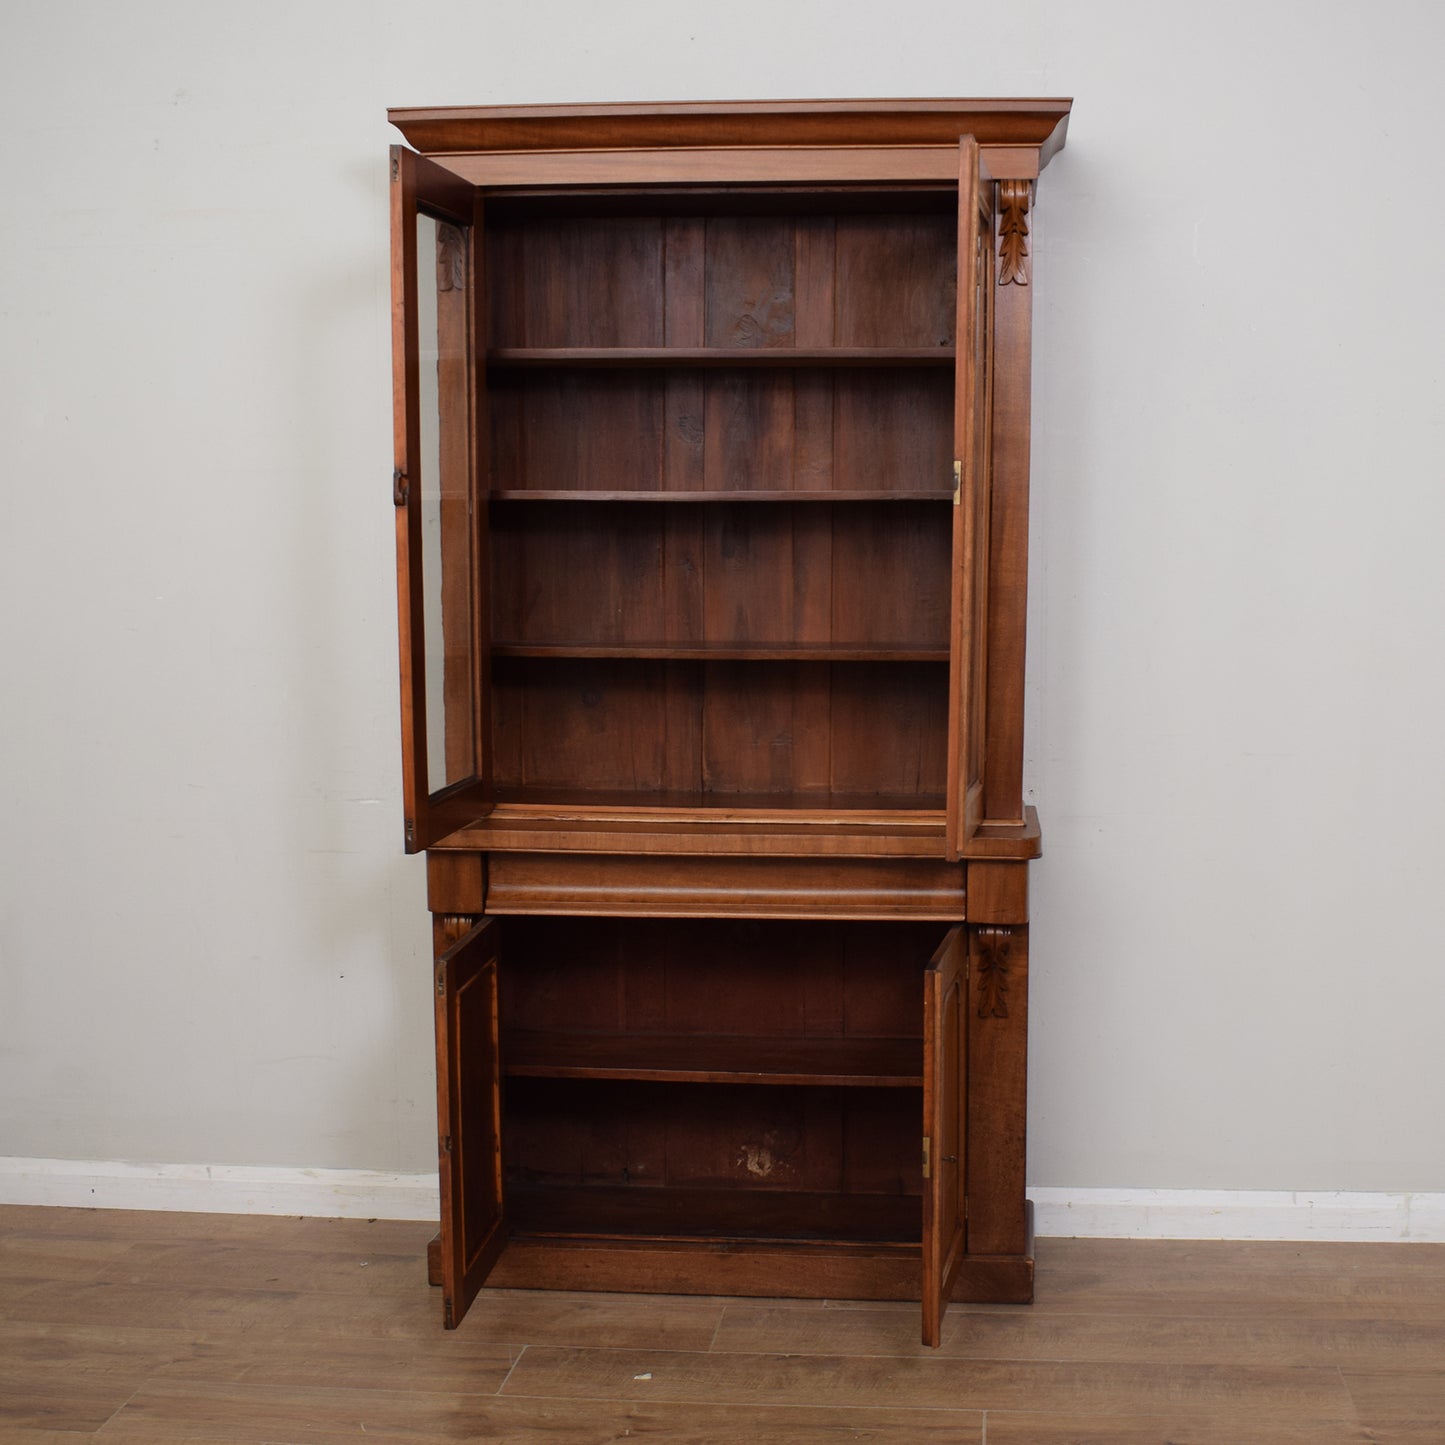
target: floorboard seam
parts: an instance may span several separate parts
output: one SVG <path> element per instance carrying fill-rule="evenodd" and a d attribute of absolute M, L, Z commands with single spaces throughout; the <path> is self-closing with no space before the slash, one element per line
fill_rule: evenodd
<path fill-rule="evenodd" d="M 149 1377 L 141 1381 L 112 1413 L 93 1433 L 98 1436 L 112 1423 L 116 1420 L 119 1416 L 145 1387 Z"/>
<path fill-rule="evenodd" d="M 514 1359 L 512 1360 L 506 1373 L 494 1392 L 495 1396 L 500 1396 L 513 1373 L 525 1354 L 529 1346 L 524 1343 Z"/>

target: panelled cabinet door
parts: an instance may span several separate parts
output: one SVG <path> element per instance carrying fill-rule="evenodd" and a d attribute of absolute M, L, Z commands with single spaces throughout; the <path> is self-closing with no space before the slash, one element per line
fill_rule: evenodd
<path fill-rule="evenodd" d="M 498 921 L 488 917 L 444 952 L 436 963 L 436 1001 L 442 1280 L 445 1326 L 456 1327 L 502 1252 L 506 1240 L 500 1152 L 498 957 Z"/>
<path fill-rule="evenodd" d="M 947 837 L 949 857 L 956 860 L 981 820 L 983 794 L 989 534 L 993 244 L 992 239 L 992 184 L 981 178 L 978 146 L 971 136 L 962 138 L 960 148 L 954 445 L 955 455 L 950 672 Z"/>
<path fill-rule="evenodd" d="M 966 983 L 967 937 L 963 926 L 951 928 L 925 971 L 923 1104 L 924 1116 L 922 1343 L 935 1347 L 940 1343 L 942 1318 L 966 1252 L 964 1191 L 965 1125 L 963 1086 L 966 1073 Z"/>
<path fill-rule="evenodd" d="M 481 580 L 485 549 L 485 504 L 479 497 L 482 369 L 477 362 L 482 334 L 480 208 L 474 188 L 433 162 L 402 147 L 391 148 L 393 339 L 395 460 L 392 480 L 396 519 L 406 849 L 415 852 L 487 811 L 485 720 L 486 590 Z"/>

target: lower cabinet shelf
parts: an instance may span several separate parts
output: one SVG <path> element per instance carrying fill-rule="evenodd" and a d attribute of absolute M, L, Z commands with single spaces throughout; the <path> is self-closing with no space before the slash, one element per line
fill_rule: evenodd
<path fill-rule="evenodd" d="M 535 1030 L 509 1030 L 503 1037 L 502 1070 L 504 1076 L 680 1082 L 747 1083 L 787 1086 L 922 1087 L 922 1038 L 807 1038 L 737 1035 L 717 1036 L 679 1033 L 639 1035 L 572 1033 Z"/>
<path fill-rule="evenodd" d="M 591 1186 L 579 1189 L 514 1184 L 507 1192 L 510 1227 L 515 1236 L 568 1236 L 598 1240 L 603 1238 L 702 1241 L 724 1244 L 734 1240 L 917 1244 L 922 1225 L 919 1195 L 843 1195 L 830 1192 L 733 1188 L 695 1189 Z"/>

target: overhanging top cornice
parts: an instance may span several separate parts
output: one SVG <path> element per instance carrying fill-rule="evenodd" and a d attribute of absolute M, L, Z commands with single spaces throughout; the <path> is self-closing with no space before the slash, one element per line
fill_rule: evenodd
<path fill-rule="evenodd" d="M 1063 145 L 1072 101 L 1066 99 L 917 99 L 891 100 L 769 101 L 426 108 L 393 108 L 387 114 L 415 149 L 434 157 L 461 154 L 691 149 L 743 147 L 922 147 L 955 145 L 961 135 L 970 134 L 984 147 L 1015 147 L 1037 150 L 1040 169 Z"/>

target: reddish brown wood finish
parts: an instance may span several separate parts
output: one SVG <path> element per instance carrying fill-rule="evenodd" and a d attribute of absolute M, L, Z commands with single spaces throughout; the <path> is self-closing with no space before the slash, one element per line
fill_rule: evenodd
<path fill-rule="evenodd" d="M 486 897 L 486 910 L 495 914 L 666 917 L 908 919 L 953 920 L 965 911 L 963 868 L 933 861 L 726 856 L 715 853 L 693 858 L 619 854 L 564 854 L 500 852 L 492 857 Z"/>
<path fill-rule="evenodd" d="M 872 101 L 505 108 L 392 113 L 410 140 L 440 162 L 399 155 L 393 203 L 399 570 L 409 843 L 425 842 L 437 940 L 444 1222 L 438 1262 L 453 1325 L 485 1277 L 500 1285 L 922 1299 L 924 1340 L 936 1345 L 947 1299 L 1027 1301 L 1034 1267 L 1024 1177 L 1027 861 L 1039 853 L 1038 821 L 1022 797 L 1032 186 L 1063 140 L 1068 102 Z M 415 214 L 422 208 L 465 236 L 459 296 L 438 246 L 440 351 L 466 365 L 437 375 L 442 411 L 465 420 L 442 444 L 440 594 L 421 585 L 420 529 L 409 486 L 418 445 Z M 425 605 L 441 607 L 447 774 L 467 779 L 440 792 L 426 770 Z"/>
<path fill-rule="evenodd" d="M 968 954 L 966 931 L 960 927 L 950 930 L 925 972 L 923 1092 L 924 1131 L 923 1166 L 922 1276 L 923 1344 L 935 1347 L 940 1343 L 943 1314 L 958 1276 L 966 1249 L 966 1189 L 967 1119 L 964 1088 L 968 1038 L 966 1013 Z"/>
<path fill-rule="evenodd" d="M 692 102 L 634 105 L 394 108 L 387 115 L 416 148 L 434 156 L 471 152 L 575 151 L 584 153 L 621 148 L 685 147 L 693 150 L 761 145 L 788 150 L 829 147 L 853 150 L 879 146 L 953 146 L 960 135 L 970 134 L 983 145 L 1025 148 L 1041 168 L 1063 144 L 1072 101 L 1065 99 L 907 100 L 768 101 L 727 103 Z"/>
<path fill-rule="evenodd" d="M 970 971 L 968 1073 L 969 1250 L 973 1253 L 1029 1258 L 1025 1182 L 1028 980 L 1028 926 L 983 925 L 969 928 Z"/>
<path fill-rule="evenodd" d="M 497 983 L 497 921 L 484 918 L 439 953 L 435 973 L 440 1178 L 442 1228 L 440 1253 L 444 1322 L 449 1329 L 458 1324 L 505 1246 L 507 1232 L 501 1174 L 501 1126 L 499 1100 L 499 1017 Z M 458 919 L 438 923 L 439 943 L 472 920 Z"/>

